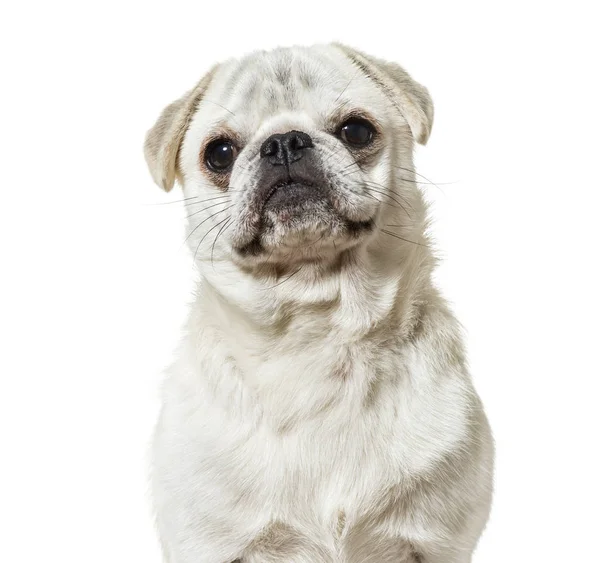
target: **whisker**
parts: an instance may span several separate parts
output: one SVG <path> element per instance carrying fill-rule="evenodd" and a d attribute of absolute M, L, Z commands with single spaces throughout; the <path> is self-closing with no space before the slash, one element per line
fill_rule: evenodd
<path fill-rule="evenodd" d="M 414 209 L 410 202 L 403 194 L 396 190 L 390 188 L 382 184 L 369 180 L 364 180 L 363 183 L 368 186 L 378 188 L 382 190 L 387 194 L 389 192 L 395 196 L 401 199 L 410 209 L 414 211 Z"/>
<path fill-rule="evenodd" d="M 406 242 L 420 246 L 428 248 L 428 245 L 424 244 L 404 238 L 392 232 L 385 229 L 380 228 L 379 230 L 384 233 L 388 235 L 403 241 Z"/>
<path fill-rule="evenodd" d="M 196 199 L 200 196 L 191 196 L 193 197 L 188 197 L 183 199 L 167 202 L 152 203 L 144 204 L 143 205 L 151 206 L 166 205 L 170 205 L 187 201 L 192 199 Z"/>
<path fill-rule="evenodd" d="M 443 182 L 437 183 L 432 181 L 423 175 L 419 173 L 415 170 L 395 165 L 392 165 L 394 168 L 408 172 L 414 174 L 423 180 L 415 180 L 410 178 L 402 177 L 398 177 L 399 180 L 404 182 L 413 183 L 417 185 L 431 185 L 439 189 L 443 192 L 440 187 L 442 185 L 451 185 L 457 182 Z M 354 161 L 353 163 L 346 166 L 342 168 L 342 172 L 347 170 L 349 171 L 341 175 L 349 175 L 355 172 L 354 170 L 349 170 L 348 169 L 355 165 L 359 166 L 362 160 Z"/>
<path fill-rule="evenodd" d="M 357 166 L 360 170 L 360 165 L 365 159 L 366 161 L 367 157 L 363 157 L 362 159 L 354 159 L 352 156 L 353 161 L 352 163 L 347 165 L 341 169 L 341 172 L 345 171 L 352 167 L 353 166 Z M 347 174 L 353 173 L 354 171 L 350 170 L 352 171 L 347 172 Z"/>
<path fill-rule="evenodd" d="M 196 257 L 199 249 L 202 243 L 208 235 L 211 232 L 220 225 L 231 218 L 231 216 L 227 217 L 223 220 L 217 223 L 207 231 L 198 244 L 195 251 L 194 256 L 194 261 Z"/>
<path fill-rule="evenodd" d="M 271 290 L 279 286 L 288 281 L 298 273 L 302 268 L 302 266 L 299 267 L 299 268 L 286 278 L 280 282 L 268 288 L 264 288 L 263 291 L 267 290 Z"/>
<path fill-rule="evenodd" d="M 416 182 L 419 183 L 423 183 L 423 184 L 427 183 L 436 187 L 443 192 L 439 186 L 442 185 L 450 185 L 456 182 L 448 182 L 436 183 L 430 180 L 426 177 L 415 170 L 403 167 L 397 165 L 393 165 L 393 167 L 402 170 L 412 173 L 426 181 L 424 182 Z"/>
<path fill-rule="evenodd" d="M 182 244 L 185 244 L 187 241 L 200 226 L 213 217 L 233 207 L 233 205 L 230 206 L 213 214 L 206 218 L 197 225 L 188 235 L 184 240 Z"/>
<path fill-rule="evenodd" d="M 321 166 L 323 166 L 330 163 L 334 158 L 339 156 L 340 158 L 342 155 L 342 151 L 344 150 L 342 146 L 339 146 L 321 162 Z"/>
<path fill-rule="evenodd" d="M 380 194 L 387 197 L 391 200 L 398 204 L 407 215 L 408 217 L 412 219 L 411 215 L 401 202 L 392 196 L 392 195 L 380 190 L 367 186 L 364 189 L 367 191 L 372 191 Z"/>
<path fill-rule="evenodd" d="M 231 216 L 222 228 L 218 231 L 216 236 L 213 242 L 211 250 L 211 265 L 214 271 L 214 252 L 216 243 L 219 237 L 225 230 L 231 226 L 232 222 Z"/>
<path fill-rule="evenodd" d="M 321 236 L 314 241 L 304 246 L 306 247 L 304 248 L 312 246 L 319 242 L 320 241 L 322 241 L 326 234 L 325 231 Z"/>
<path fill-rule="evenodd" d="M 236 189 L 231 186 L 224 187 L 226 191 L 220 195 L 212 197 L 199 201 L 195 201 L 183 204 L 186 206 L 195 205 L 195 204 L 217 199 L 223 197 L 229 197 L 229 194 L 234 193 L 241 191 L 241 190 Z M 206 184 L 202 184 L 203 187 L 211 189 L 216 189 L 213 185 Z M 220 192 L 223 188 L 218 188 Z M 195 198 L 200 197 L 199 195 Z"/>
<path fill-rule="evenodd" d="M 393 204 L 386 201 L 383 201 L 373 195 L 369 193 L 365 193 L 364 195 L 374 200 L 383 205 L 387 205 L 392 207 L 396 207 L 398 206 L 394 205 Z"/>
<path fill-rule="evenodd" d="M 396 177 L 397 180 L 418 185 L 430 185 L 428 184 L 438 187 L 440 186 L 431 182 L 425 181 L 414 180 L 409 178 L 403 177 Z M 340 175 L 344 176 L 350 176 L 348 175 L 355 173 L 353 172 L 355 171 L 351 170 L 343 174 Z M 449 182 L 447 183 L 442 183 L 439 185 L 448 185 L 453 183 Z"/>
<path fill-rule="evenodd" d="M 269 263 L 272 257 L 275 250 L 275 247 L 273 246 L 269 255 L 266 260 L 266 263 Z"/>
<path fill-rule="evenodd" d="M 216 203 L 199 210 L 192 213 L 186 216 L 186 218 L 189 218 L 200 213 L 216 206 L 223 205 L 228 203 L 228 201 L 223 201 Z"/>
<path fill-rule="evenodd" d="M 360 72 L 360 70 L 354 74 L 351 78 L 347 85 L 344 88 L 339 94 L 336 98 L 333 103 L 335 104 L 341 97 L 349 87 L 356 77 Z"/>
<path fill-rule="evenodd" d="M 203 97 L 202 102 L 208 102 L 213 104 L 223 109 L 229 113 L 235 120 L 238 125 L 240 125 L 236 118 L 237 118 L 236 114 L 230 110 L 226 107 L 212 100 Z"/>
<path fill-rule="evenodd" d="M 224 195 L 208 198 L 200 201 L 183 204 L 187 207 L 194 205 L 211 201 L 214 201 L 218 199 L 229 198 L 229 195 L 224 194 Z"/>
<path fill-rule="evenodd" d="M 383 191 L 383 195 L 387 195 L 389 197 L 394 196 L 400 199 L 412 212 L 416 211 L 408 199 L 398 192 L 390 189 L 390 193 Z M 382 193 L 381 191 L 373 187 L 368 183 L 364 189 L 375 191 L 377 193 Z"/>

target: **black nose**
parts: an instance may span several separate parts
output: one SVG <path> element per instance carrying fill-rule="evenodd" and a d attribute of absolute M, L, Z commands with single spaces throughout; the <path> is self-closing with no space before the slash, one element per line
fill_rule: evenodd
<path fill-rule="evenodd" d="M 311 138 L 308 134 L 298 131 L 291 131 L 284 134 L 275 134 L 266 139 L 261 148 L 260 154 L 262 158 L 268 157 L 271 164 L 276 165 L 288 165 L 302 158 L 304 154 L 304 149 L 313 148 L 313 143 Z"/>

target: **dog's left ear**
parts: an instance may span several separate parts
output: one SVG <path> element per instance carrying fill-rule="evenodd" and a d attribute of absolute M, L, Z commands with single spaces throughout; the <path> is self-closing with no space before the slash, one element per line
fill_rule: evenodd
<path fill-rule="evenodd" d="M 343 44 L 335 43 L 359 68 L 383 90 L 393 104 L 405 118 L 415 140 L 421 144 L 425 144 L 430 136 L 434 116 L 433 104 L 428 91 L 425 87 L 413 80 L 411 76 L 398 64 L 385 61 L 365 54 Z"/>
<path fill-rule="evenodd" d="M 155 124 L 147 133 L 144 146 L 144 154 L 151 174 L 156 184 L 167 192 L 171 190 L 177 176 L 177 160 L 180 147 L 192 117 L 212 79 L 218 67 L 213 67 L 200 81 L 195 87 L 180 98 L 166 107 L 161 114 Z"/>

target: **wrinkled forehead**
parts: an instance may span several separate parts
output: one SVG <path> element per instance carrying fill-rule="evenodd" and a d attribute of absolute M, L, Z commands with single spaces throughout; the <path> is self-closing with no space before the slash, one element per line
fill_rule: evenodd
<path fill-rule="evenodd" d="M 295 120 L 316 128 L 322 127 L 337 116 L 354 111 L 366 110 L 376 115 L 385 112 L 386 98 L 371 80 L 338 49 L 331 47 L 277 49 L 273 51 L 255 53 L 243 59 L 226 63 L 219 68 L 203 99 L 194 121 L 199 122 L 206 128 L 229 127 L 248 140 L 260 131 L 261 127 Z"/>

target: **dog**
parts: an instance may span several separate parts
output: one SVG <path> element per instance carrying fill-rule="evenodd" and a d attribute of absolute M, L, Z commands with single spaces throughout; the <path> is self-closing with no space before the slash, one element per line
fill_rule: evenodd
<path fill-rule="evenodd" d="M 199 271 L 198 284 L 176 359 L 168 370 L 162 393 L 162 406 L 152 445 L 152 490 L 157 526 L 165 558 L 170 563 L 386 563 L 468 563 L 488 518 L 492 496 L 493 442 L 487 419 L 468 372 L 459 324 L 431 280 L 435 263 L 428 235 L 428 217 L 413 162 L 414 143 L 426 144 L 432 128 L 433 108 L 429 92 L 399 66 L 338 43 L 258 52 L 214 66 L 195 87 L 165 109 L 145 138 L 145 156 L 155 183 L 168 192 L 177 180 L 182 185 L 187 216 L 186 240 Z"/>

